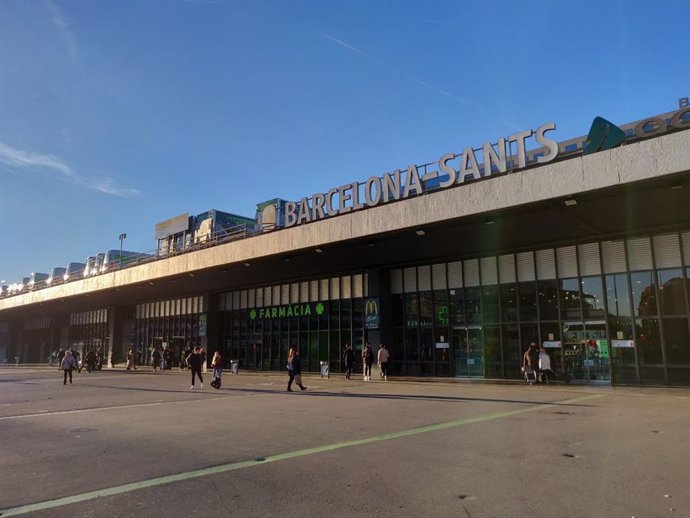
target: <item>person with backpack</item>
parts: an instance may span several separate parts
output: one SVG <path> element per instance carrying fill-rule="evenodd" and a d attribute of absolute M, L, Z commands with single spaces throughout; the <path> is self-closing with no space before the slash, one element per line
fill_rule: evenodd
<path fill-rule="evenodd" d="M 152 364 L 154 372 L 155 373 L 156 373 L 158 368 L 160 365 L 161 358 L 161 354 L 157 347 L 154 347 L 154 349 L 152 353 Z"/>
<path fill-rule="evenodd" d="M 380 348 L 377 355 L 377 360 L 380 370 L 382 378 L 387 381 L 388 368 L 388 364 L 390 356 L 389 352 L 384 344 L 381 344 Z"/>
<path fill-rule="evenodd" d="M 362 351 L 362 357 L 364 373 L 364 381 L 371 381 L 371 367 L 373 360 L 373 352 L 369 343 L 367 342 L 365 346 Z"/>
<path fill-rule="evenodd" d="M 66 385 L 68 376 L 70 384 L 72 384 L 72 373 L 73 369 L 77 368 L 77 362 L 71 350 L 67 350 L 59 367 L 64 371 L 64 376 L 63 385 Z"/>
<path fill-rule="evenodd" d="M 287 365 L 289 377 L 287 391 L 293 392 L 292 388 L 291 388 L 293 381 L 298 385 L 303 392 L 307 387 L 303 386 L 301 378 L 301 360 L 299 354 L 299 350 L 295 348 L 290 348 L 288 356 L 288 361 Z"/>

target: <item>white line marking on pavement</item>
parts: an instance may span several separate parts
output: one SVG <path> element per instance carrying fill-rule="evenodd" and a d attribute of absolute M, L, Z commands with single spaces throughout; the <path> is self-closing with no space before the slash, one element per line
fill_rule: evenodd
<path fill-rule="evenodd" d="M 55 508 L 104 497 L 114 496 L 139 490 L 192 479 L 239 470 L 273 462 L 277 462 L 355 446 L 363 445 L 405 437 L 409 437 L 429 432 L 457 427 L 470 424 L 483 422 L 570 404 L 592 399 L 603 397 L 601 393 L 548 403 L 536 405 L 520 409 L 486 414 L 475 417 L 423 426 L 411 429 L 377 435 L 365 438 L 273 455 L 265 457 L 179 473 L 93 491 L 66 497 L 0 510 L 0 517 L 13 516 Z"/>

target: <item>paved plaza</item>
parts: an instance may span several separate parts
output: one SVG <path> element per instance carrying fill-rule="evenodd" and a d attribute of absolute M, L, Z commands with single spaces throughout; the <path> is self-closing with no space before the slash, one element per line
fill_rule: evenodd
<path fill-rule="evenodd" d="M 286 375 L 226 374 L 220 391 L 207 386 L 190 392 L 188 374 L 174 371 L 155 374 L 147 367 L 130 373 L 120 370 L 75 374 L 73 385 L 64 386 L 58 368 L 0 367 L 0 516 L 54 517 L 331 516 L 424 517 L 640 517 L 690 516 L 690 391 L 679 389 L 473 383 L 345 380 L 339 374 L 329 379 L 305 375 L 306 392 L 286 393 Z"/>

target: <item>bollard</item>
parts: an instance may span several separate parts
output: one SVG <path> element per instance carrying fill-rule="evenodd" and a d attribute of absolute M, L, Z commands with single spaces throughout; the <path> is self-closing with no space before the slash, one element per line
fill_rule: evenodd
<path fill-rule="evenodd" d="M 329 378 L 329 369 L 328 362 L 324 361 L 320 361 L 320 366 L 321 378 L 325 378 L 323 377 Z"/>

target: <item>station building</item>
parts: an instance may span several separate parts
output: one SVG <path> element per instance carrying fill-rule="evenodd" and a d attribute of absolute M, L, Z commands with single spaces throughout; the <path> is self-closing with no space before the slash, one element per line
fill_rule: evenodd
<path fill-rule="evenodd" d="M 51 351 L 61 347 L 100 348 L 112 362 L 121 362 L 130 346 L 148 363 L 153 347 L 170 347 L 177 362 L 185 347 L 198 345 L 239 363 L 240 369 L 278 371 L 284 368 L 289 347 L 300 348 L 305 370 L 317 372 L 324 361 L 333 373 L 340 372 L 345 344 L 353 344 L 357 355 L 367 341 L 375 350 L 384 342 L 392 355 L 391 375 L 500 379 L 520 377 L 521 355 L 533 340 L 549 351 L 554 368 L 586 383 L 677 385 L 690 383 L 690 109 L 681 103 L 681 109 L 618 127 L 597 118 L 587 136 L 558 143 L 556 124 L 550 123 L 493 142 L 449 153 L 436 161 L 362 180 L 290 202 L 279 200 L 259 205 L 260 230 L 232 239 L 166 254 L 138 265 L 0 299 L 0 355 L 23 362 L 43 362 Z"/>

